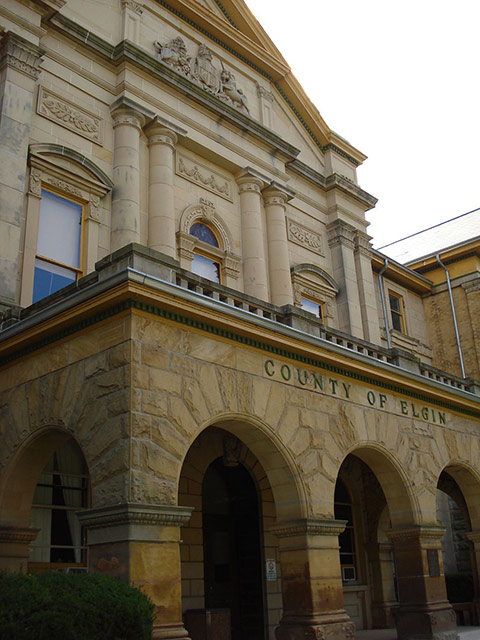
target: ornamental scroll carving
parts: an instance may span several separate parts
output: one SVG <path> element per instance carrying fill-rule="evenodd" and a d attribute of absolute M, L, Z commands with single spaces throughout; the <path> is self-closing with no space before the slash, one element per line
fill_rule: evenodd
<path fill-rule="evenodd" d="M 154 43 L 160 61 L 183 75 L 196 82 L 204 89 L 226 103 L 249 115 L 248 101 L 242 89 L 237 87 L 235 75 L 221 64 L 221 71 L 213 64 L 213 54 L 203 43 L 199 45 L 195 58 L 189 55 L 184 40 L 178 36 L 163 44 L 159 40 Z"/>
<path fill-rule="evenodd" d="M 103 120 L 51 92 L 41 87 L 38 94 L 37 111 L 38 114 L 82 136 L 99 144 L 103 144 Z"/>
<path fill-rule="evenodd" d="M 227 180 L 222 176 L 213 172 L 199 163 L 179 154 L 178 153 L 176 171 L 177 175 L 181 176 L 228 200 L 232 201 L 231 191 L 231 186 Z"/>
<path fill-rule="evenodd" d="M 320 255 L 323 255 L 322 240 L 321 236 L 318 234 L 287 218 L 287 235 L 289 240 L 314 252 Z"/>

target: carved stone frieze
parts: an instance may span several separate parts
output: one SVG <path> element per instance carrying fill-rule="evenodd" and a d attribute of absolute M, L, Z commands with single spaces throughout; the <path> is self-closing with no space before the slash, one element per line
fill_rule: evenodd
<path fill-rule="evenodd" d="M 303 519 L 303 520 L 281 523 L 273 526 L 269 529 L 274 535 L 280 538 L 294 537 L 300 535 L 318 535 L 337 536 L 341 534 L 345 529 L 347 522 L 343 520 L 315 519 Z"/>
<path fill-rule="evenodd" d="M 43 50 L 19 36 L 11 32 L 7 32 L 2 38 L 0 46 L 0 70 L 7 66 L 9 66 L 25 74 L 34 80 L 37 80 L 41 72 L 40 65 L 42 60 Z"/>
<path fill-rule="evenodd" d="M 128 9 L 132 11 L 136 14 L 140 16 L 143 14 L 144 9 L 142 4 L 138 3 L 133 0 L 122 0 L 122 8 L 124 8 Z"/>
<path fill-rule="evenodd" d="M 50 120 L 80 135 L 101 145 L 103 142 L 103 120 L 95 115 L 42 87 L 41 87 L 38 94 L 37 107 L 37 113 Z"/>
<path fill-rule="evenodd" d="M 302 225 L 287 218 L 287 234 L 288 240 L 306 248 L 320 255 L 323 255 L 322 240 L 321 235 L 308 229 Z"/>
<path fill-rule="evenodd" d="M 99 197 L 92 195 L 88 203 L 87 210 L 87 214 L 88 218 L 97 222 L 100 222 L 99 209 L 99 205 L 100 201 Z"/>
<path fill-rule="evenodd" d="M 163 44 L 159 41 L 155 41 L 154 45 L 158 52 L 159 60 L 179 73 L 200 84 L 205 90 L 214 95 L 224 102 L 237 108 L 244 113 L 249 114 L 248 101 L 242 89 L 237 87 L 235 75 L 221 64 L 222 70 L 217 69 L 213 62 L 213 55 L 206 45 L 201 43 L 198 48 L 195 58 L 189 55 L 184 40 L 178 36 Z"/>
<path fill-rule="evenodd" d="M 126 503 L 109 507 L 102 507 L 94 509 L 90 509 L 78 514 L 79 518 L 88 529 L 92 529 L 115 526 L 126 524 L 136 524 L 158 526 L 181 526 L 187 523 L 190 518 L 193 509 L 189 507 L 170 505 Z"/>
<path fill-rule="evenodd" d="M 263 99 L 267 100 L 269 102 L 273 103 L 274 101 L 274 95 L 269 91 L 262 86 L 257 82 L 255 82 L 257 90 L 257 97 Z"/>
<path fill-rule="evenodd" d="M 65 181 L 47 174 L 44 174 L 42 178 L 43 181 L 55 187 L 64 192 L 78 197 L 84 200 L 88 200 L 89 199 L 88 195 L 81 190 L 75 186 Z"/>
<path fill-rule="evenodd" d="M 177 175 L 181 176 L 226 199 L 232 201 L 232 191 L 230 183 L 221 175 L 212 171 L 194 160 L 178 154 L 177 159 L 176 171 Z"/>

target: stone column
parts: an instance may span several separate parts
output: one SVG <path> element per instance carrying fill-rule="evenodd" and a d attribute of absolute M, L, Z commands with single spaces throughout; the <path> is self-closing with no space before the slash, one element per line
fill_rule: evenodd
<path fill-rule="evenodd" d="M 387 535 L 393 541 L 396 563 L 398 591 L 400 605 L 396 613 L 396 621 L 398 640 L 409 640 L 413 637 L 417 638 L 437 640 L 457 640 L 456 615 L 447 599 L 442 556 L 441 541 L 446 529 L 435 526 L 416 526 L 411 528 L 387 531 Z"/>
<path fill-rule="evenodd" d="M 19 303 L 19 263 L 21 259 L 22 241 L 21 237 L 24 213 L 27 161 L 35 85 L 40 73 L 40 67 L 43 51 L 37 46 L 10 31 L 1 38 L 0 51 L 0 236 L 2 240 L 2 252 L 0 258 L 0 309 Z"/>
<path fill-rule="evenodd" d="M 339 285 L 340 289 L 337 299 L 337 306 L 339 321 L 339 329 L 344 332 L 363 339 L 364 335 L 361 314 L 359 313 L 360 303 L 354 254 L 354 242 L 356 229 L 342 220 L 336 220 L 328 225 L 329 245 L 331 249 L 334 279 Z"/>
<path fill-rule="evenodd" d="M 174 175 L 174 158 L 175 148 L 178 138 L 174 130 L 165 126 L 165 123 L 156 117 L 144 130 L 148 138 L 149 150 L 149 211 L 148 246 L 171 257 L 176 259 L 176 249 L 174 195 L 173 179 Z"/>
<path fill-rule="evenodd" d="M 355 265 L 356 269 L 360 301 L 360 308 L 363 327 L 364 339 L 376 344 L 380 344 L 380 335 L 379 316 L 373 279 L 372 262 L 372 255 L 370 245 L 370 236 L 358 230 L 355 235 L 354 246 Z"/>
<path fill-rule="evenodd" d="M 398 603 L 396 599 L 392 556 L 393 546 L 391 543 L 368 543 L 366 547 L 369 563 L 371 568 L 372 582 L 372 620 L 374 628 L 389 628 L 395 626 L 394 616 L 392 610 L 395 609 Z"/>
<path fill-rule="evenodd" d="M 331 640 L 345 640 L 354 638 L 354 626 L 344 608 L 338 537 L 345 527 L 346 521 L 319 519 L 305 519 L 276 525 L 272 530 L 279 539 L 283 605 L 283 616 L 276 630 L 276 640 L 297 640 L 301 638 L 327 638 Z"/>
<path fill-rule="evenodd" d="M 293 305 L 293 293 L 291 276 L 285 213 L 286 209 L 286 203 L 293 197 L 294 193 L 273 182 L 262 191 L 266 216 L 269 268 L 271 301 L 274 305 L 281 306 L 288 304 Z"/>
<path fill-rule="evenodd" d="M 40 529 L 35 529 L 28 527 L 23 527 L 0 524 L 0 570 L 13 572 L 26 573 L 29 554 L 29 549 L 30 545 L 35 539 Z"/>
<path fill-rule="evenodd" d="M 266 185 L 261 176 L 248 167 L 235 176 L 239 187 L 241 215 L 242 239 L 242 256 L 245 293 L 265 301 L 269 300 L 268 296 L 267 273 L 265 253 L 264 225 L 262 220 L 261 189 Z"/>
<path fill-rule="evenodd" d="M 114 135 L 113 178 L 111 228 L 111 252 L 131 243 L 140 241 L 140 136 L 145 120 L 145 111 L 139 107 L 132 101 L 125 98 L 121 98 L 112 105 L 111 111 L 113 120 Z"/>
<path fill-rule="evenodd" d="M 81 521 L 87 530 L 88 562 L 90 571 L 105 573 L 128 581 L 136 586 L 140 586 L 150 597 L 156 606 L 156 617 L 152 638 L 156 640 L 170 640 L 189 637 L 183 625 L 181 599 L 180 527 L 188 522 L 193 508 L 170 505 L 162 505 L 131 503 L 125 503 L 107 507 L 94 508 L 78 514 Z"/>

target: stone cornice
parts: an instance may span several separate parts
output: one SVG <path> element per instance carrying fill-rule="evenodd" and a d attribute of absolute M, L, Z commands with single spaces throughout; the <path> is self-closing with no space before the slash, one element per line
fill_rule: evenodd
<path fill-rule="evenodd" d="M 279 523 L 270 527 L 270 532 L 279 538 L 284 538 L 308 535 L 337 536 L 341 534 L 345 529 L 347 521 L 343 520 L 306 518 L 304 519 Z"/>
<path fill-rule="evenodd" d="M 131 524 L 158 526 L 181 526 L 187 523 L 190 518 L 194 507 L 188 507 L 172 505 L 164 505 L 133 503 L 126 503 L 118 505 L 95 508 L 77 513 L 78 518 L 87 528 L 92 529 Z"/>
<path fill-rule="evenodd" d="M 373 208 L 379 200 L 355 184 L 355 183 L 344 176 L 335 173 L 330 175 L 326 178 L 325 185 L 326 191 L 337 188 L 361 202 L 365 208 L 366 211 Z"/>

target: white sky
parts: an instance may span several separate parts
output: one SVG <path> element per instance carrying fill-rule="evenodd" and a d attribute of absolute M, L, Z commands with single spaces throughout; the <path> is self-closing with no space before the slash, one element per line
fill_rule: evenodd
<path fill-rule="evenodd" d="M 480 99 L 479 76 L 480 48 L 480 0 L 474 0 L 334 0 L 246 0 L 247 4 L 282 54 L 329 127 L 335 131 L 369 157 L 358 170 L 359 185 L 379 199 L 377 206 L 367 214 L 374 246 L 378 248 L 387 243 L 456 216 L 480 206 L 480 185 L 478 168 L 480 157 Z"/>

